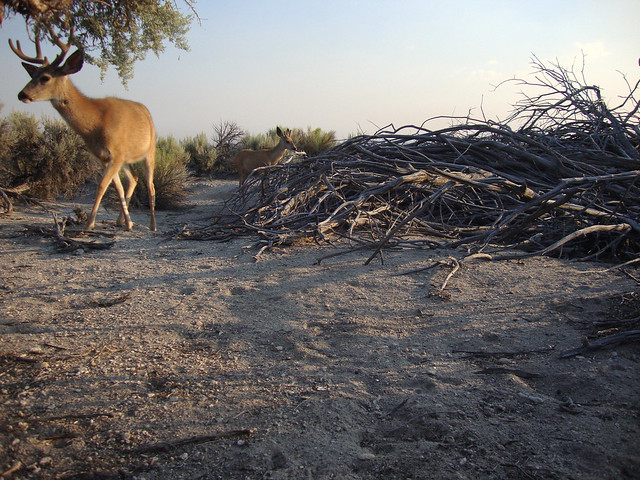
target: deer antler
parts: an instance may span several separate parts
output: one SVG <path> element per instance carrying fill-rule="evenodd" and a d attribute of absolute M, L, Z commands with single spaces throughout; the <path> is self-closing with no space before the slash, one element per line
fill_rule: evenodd
<path fill-rule="evenodd" d="M 68 51 L 72 44 L 72 40 L 74 33 L 74 27 L 75 26 L 71 25 L 69 31 L 69 35 L 67 43 L 63 43 L 55 33 L 52 26 L 50 24 L 48 27 L 52 42 L 60 48 L 61 53 L 57 55 L 51 65 L 56 66 L 60 65 L 60 64 L 65 57 Z"/>
<path fill-rule="evenodd" d="M 36 56 L 34 57 L 25 54 L 21 48 L 20 41 L 16 39 L 16 44 L 15 46 L 10 38 L 9 40 L 9 45 L 12 50 L 20 59 L 33 64 L 37 64 L 45 66 L 50 64 L 47 57 L 43 57 L 40 42 L 40 37 L 38 34 L 34 41 L 36 48 Z M 59 66 L 62 61 L 65 57 L 72 44 L 72 40 L 74 33 L 74 28 L 72 24 L 70 28 L 69 38 L 67 43 L 62 42 L 56 34 L 52 26 L 50 24 L 47 28 L 49 32 L 52 42 L 60 48 L 61 53 L 57 55 L 51 65 L 55 66 Z"/>
<path fill-rule="evenodd" d="M 36 57 L 32 57 L 27 55 L 22 51 L 19 39 L 16 42 L 16 46 L 14 46 L 13 41 L 9 38 L 9 43 L 10 47 L 15 54 L 21 59 L 27 62 L 35 64 L 47 65 L 48 61 L 46 57 L 43 58 L 40 44 L 40 40 L 39 36 L 35 38 L 36 53 Z"/>

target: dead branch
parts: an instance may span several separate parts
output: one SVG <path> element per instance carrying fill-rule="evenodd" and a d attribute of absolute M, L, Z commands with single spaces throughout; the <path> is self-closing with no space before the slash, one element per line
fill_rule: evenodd
<path fill-rule="evenodd" d="M 53 212 L 54 225 L 53 236 L 56 242 L 56 247 L 58 251 L 65 252 L 71 252 L 80 249 L 85 251 L 94 250 L 103 250 L 111 248 L 115 243 L 114 241 L 102 242 L 97 242 L 93 240 L 84 240 L 76 238 L 72 238 L 65 235 L 66 226 L 70 219 L 66 216 L 59 222 L 57 215 Z"/>
<path fill-rule="evenodd" d="M 25 203 L 36 205 L 46 209 L 46 207 L 41 202 L 23 194 L 31 188 L 31 184 L 23 184 L 18 186 L 10 188 L 4 187 L 0 187 L 0 198 L 4 204 L 5 212 L 6 215 L 10 215 L 13 211 L 13 203 L 10 198 L 11 197 Z"/>
<path fill-rule="evenodd" d="M 325 241 L 346 237 L 354 246 L 349 251 L 370 249 L 369 263 L 386 248 L 455 248 L 464 246 L 470 255 L 491 249 L 490 258 L 495 260 L 536 255 L 548 255 L 583 260 L 604 260 L 619 263 L 637 258 L 640 253 L 640 154 L 631 146 L 638 143 L 638 114 L 620 110 L 628 101 L 611 110 L 603 101 L 597 87 L 580 84 L 574 76 L 557 66 L 550 68 L 537 61 L 538 84 L 530 85 L 543 93 L 525 98 L 507 124 L 458 118 L 459 123 L 436 131 L 424 126 L 387 127 L 373 135 L 360 135 L 314 157 L 257 170 L 211 225 L 182 232 L 181 238 L 196 240 L 218 240 L 240 235 L 260 235 L 268 246 L 283 245 L 304 237 Z"/>
<path fill-rule="evenodd" d="M 526 355 L 535 354 L 540 354 L 547 353 L 553 349 L 553 347 L 546 348 L 533 350 L 515 351 L 481 351 L 459 350 L 453 350 L 452 353 L 462 353 L 466 354 L 466 357 L 509 357 Z"/>
<path fill-rule="evenodd" d="M 613 346 L 632 341 L 640 341 L 640 330 L 631 330 L 615 334 L 598 339 L 592 342 L 589 342 L 585 339 L 582 346 L 564 351 L 560 354 L 560 358 L 567 358 L 595 351 L 606 347 Z"/>
<path fill-rule="evenodd" d="M 5 214 L 10 215 L 13 211 L 13 206 L 10 200 L 4 190 L 0 188 L 0 196 L 2 200 L 4 203 Z"/>
<path fill-rule="evenodd" d="M 224 439 L 235 438 L 245 438 L 250 436 L 253 434 L 252 430 L 246 429 L 240 430 L 233 430 L 216 434 L 195 436 L 168 441 L 147 445 L 134 449 L 131 453 L 137 454 L 167 451 L 179 447 L 187 445 L 217 441 Z"/>

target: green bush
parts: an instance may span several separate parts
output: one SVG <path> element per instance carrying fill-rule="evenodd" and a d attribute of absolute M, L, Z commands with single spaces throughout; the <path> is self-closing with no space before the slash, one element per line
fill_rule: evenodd
<path fill-rule="evenodd" d="M 9 123 L 6 119 L 0 117 L 0 185 L 4 184 L 3 183 L 3 177 L 5 166 L 5 160 L 9 158 L 9 156 L 11 149 L 11 145 L 12 137 L 10 128 Z M 4 105 L 0 103 L 0 113 Z"/>
<path fill-rule="evenodd" d="M 32 178 L 39 174 L 35 160 L 38 149 L 38 144 L 41 140 L 41 133 L 35 116 L 21 112 L 12 112 L 4 122 L 3 137 L 3 155 L 0 159 L 1 168 L 0 175 L 0 181 L 4 186 L 13 187 L 27 183 L 31 183 Z"/>
<path fill-rule="evenodd" d="M 208 175 L 212 174 L 215 169 L 218 157 L 216 149 L 208 140 L 204 132 L 194 137 L 189 137 L 182 141 L 181 144 L 185 151 L 189 156 L 188 166 L 197 176 Z"/>
<path fill-rule="evenodd" d="M 0 184 L 7 187 L 13 187 L 25 184 L 29 185 L 28 195 L 45 199 L 54 199 L 61 196 L 69 198 L 76 194 L 80 186 L 99 170 L 99 163 L 95 161 L 87 150 L 81 138 L 69 129 L 63 121 L 44 118 L 40 123 L 34 115 L 22 112 L 12 112 L 0 127 L 0 138 L 2 145 L 0 149 Z"/>
<path fill-rule="evenodd" d="M 335 131 L 324 131 L 320 128 L 312 129 L 308 126 L 306 133 L 300 129 L 293 130 L 292 135 L 293 140 L 298 150 L 306 152 L 308 156 L 313 156 L 336 145 L 337 141 Z"/>
<path fill-rule="evenodd" d="M 272 148 L 276 146 L 279 141 L 279 138 L 276 133 L 276 129 L 273 129 L 264 134 L 256 134 L 256 135 L 247 133 L 242 138 L 239 145 L 239 149 L 245 149 L 258 150 L 266 148 Z"/>
<path fill-rule="evenodd" d="M 102 167 L 99 161 L 88 151 L 82 138 L 76 134 L 61 120 L 47 118 L 43 119 L 43 140 L 40 146 L 40 164 L 45 171 L 51 172 L 48 178 L 40 183 L 41 195 L 45 198 L 55 199 L 61 196 L 68 198 L 73 197 L 89 178 L 101 172 Z"/>

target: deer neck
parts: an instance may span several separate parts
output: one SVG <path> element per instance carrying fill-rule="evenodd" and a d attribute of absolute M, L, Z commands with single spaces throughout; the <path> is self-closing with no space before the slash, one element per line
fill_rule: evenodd
<path fill-rule="evenodd" d="M 287 148 L 285 143 L 281 138 L 279 142 L 275 147 L 269 151 L 268 158 L 271 165 L 278 163 L 284 155 Z"/>
<path fill-rule="evenodd" d="M 76 133 L 85 138 L 97 129 L 95 128 L 99 123 L 100 109 L 96 100 L 85 96 L 78 90 L 68 78 L 64 77 L 56 95 L 50 101 L 53 106 Z"/>

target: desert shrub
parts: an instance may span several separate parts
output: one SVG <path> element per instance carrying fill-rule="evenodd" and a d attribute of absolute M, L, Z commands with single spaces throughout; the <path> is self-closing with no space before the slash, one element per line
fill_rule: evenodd
<path fill-rule="evenodd" d="M 259 150 L 265 148 L 273 148 L 278 143 L 279 139 L 274 129 L 262 134 L 254 134 L 246 133 L 242 138 L 239 144 L 240 149 L 244 149 Z"/>
<path fill-rule="evenodd" d="M 155 161 L 154 182 L 156 193 L 156 208 L 161 209 L 179 208 L 182 204 L 187 195 L 188 171 L 189 156 L 182 145 L 174 137 L 158 137 Z M 148 195 L 146 187 L 146 178 L 143 161 L 132 165 L 132 170 L 138 174 L 139 182 L 134 194 L 134 200 L 148 206 Z"/>
<path fill-rule="evenodd" d="M 73 197 L 89 178 L 99 173 L 102 169 L 99 161 L 89 153 L 81 137 L 71 130 L 63 121 L 56 119 L 44 118 L 43 123 L 42 141 L 40 145 L 40 164 L 42 169 L 48 173 L 38 184 L 38 190 L 43 198 L 55 199 L 60 196 L 67 198 Z"/>
<path fill-rule="evenodd" d="M 36 157 L 41 134 L 37 120 L 35 116 L 22 112 L 12 112 L 4 122 L 5 126 L 3 133 L 3 155 L 1 162 L 0 182 L 5 186 L 11 187 L 27 183 L 38 173 L 36 162 L 32 159 Z"/>
<path fill-rule="evenodd" d="M 12 112 L 3 123 L 0 132 L 2 146 L 0 150 L 0 184 L 10 187 L 26 184 L 30 186 L 27 192 L 30 196 L 47 199 L 54 199 L 60 196 L 71 197 L 76 193 L 79 187 L 98 171 L 100 165 L 91 156 L 80 137 L 67 127 L 63 121 L 46 118 L 39 122 L 34 115 L 22 112 Z"/>
<path fill-rule="evenodd" d="M 5 161 L 9 156 L 11 140 L 11 133 L 8 122 L 5 118 L 0 118 L 0 186 L 2 183 L 2 177 L 5 165 Z M 0 113 L 4 105 L 0 101 Z"/>
<path fill-rule="evenodd" d="M 300 129 L 294 129 L 292 133 L 292 137 L 298 150 L 306 152 L 308 156 L 313 156 L 336 145 L 337 141 L 335 131 L 324 131 L 320 128 L 312 129 L 308 126 L 306 132 Z"/>
<path fill-rule="evenodd" d="M 209 142 L 205 133 L 201 133 L 194 137 L 189 137 L 182 141 L 181 144 L 187 154 L 189 155 L 188 166 L 195 174 L 199 176 L 211 174 L 214 170 L 218 159 L 216 148 Z"/>

